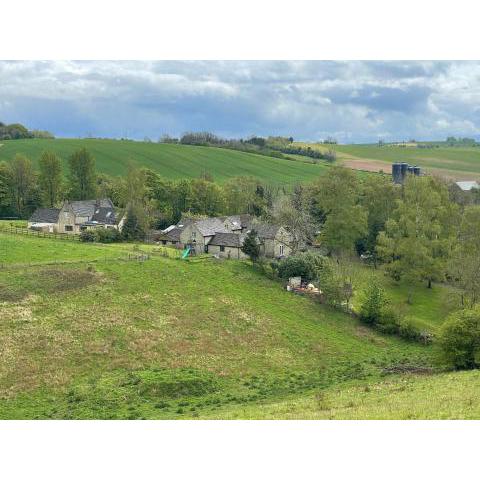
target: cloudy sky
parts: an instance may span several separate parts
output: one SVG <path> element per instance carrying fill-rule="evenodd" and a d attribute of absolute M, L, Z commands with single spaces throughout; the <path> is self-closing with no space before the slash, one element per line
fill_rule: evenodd
<path fill-rule="evenodd" d="M 147 136 L 155 140 L 164 133 L 178 135 L 186 131 L 208 130 L 227 137 L 244 137 L 252 134 L 265 135 L 292 135 L 295 139 L 315 141 L 332 135 L 344 143 L 410 139 L 442 139 L 449 135 L 480 137 L 480 62 L 421 62 L 241 61 L 79 62 L 0 62 L 0 121 L 7 123 L 21 122 L 30 128 L 45 129 L 60 137 L 94 136 L 142 139 Z"/>

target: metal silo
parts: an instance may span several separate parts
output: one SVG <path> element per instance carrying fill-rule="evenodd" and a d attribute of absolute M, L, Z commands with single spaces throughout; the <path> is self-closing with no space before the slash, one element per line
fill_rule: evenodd
<path fill-rule="evenodd" d="M 401 184 L 402 182 L 402 177 L 401 164 L 399 163 L 393 163 L 392 166 L 392 178 L 394 183 L 397 184 Z"/>

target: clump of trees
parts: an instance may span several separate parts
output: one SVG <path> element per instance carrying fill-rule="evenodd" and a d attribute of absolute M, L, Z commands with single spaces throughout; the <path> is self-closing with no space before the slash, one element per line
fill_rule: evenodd
<path fill-rule="evenodd" d="M 480 367 L 480 307 L 477 306 L 471 309 L 466 309 L 452 314 L 442 326 L 439 335 L 439 343 L 446 361 L 453 367 L 457 369 L 470 369 Z"/>
<path fill-rule="evenodd" d="M 19 139 L 40 138 L 54 138 L 54 136 L 49 132 L 41 130 L 34 130 L 30 131 L 23 125 L 19 123 L 9 124 L 8 125 L 0 122 L 0 140 L 15 140 Z"/>

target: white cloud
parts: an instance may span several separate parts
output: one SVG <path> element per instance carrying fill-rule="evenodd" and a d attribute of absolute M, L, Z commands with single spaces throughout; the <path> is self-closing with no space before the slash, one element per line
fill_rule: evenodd
<path fill-rule="evenodd" d="M 431 138 L 442 138 L 447 134 L 478 135 L 480 130 L 480 62 L 250 62 L 246 61 L 138 62 L 88 62 L 58 61 L 52 62 L 0 62 L 0 121 L 22 122 L 33 128 L 46 128 L 61 136 L 84 135 L 86 131 L 103 136 L 121 136 L 126 133 L 136 137 L 150 136 L 154 138 L 165 132 L 179 134 L 187 130 L 211 130 L 223 135 L 244 136 L 252 133 L 265 134 L 288 134 L 300 139 L 315 140 L 332 134 L 344 141 L 374 141 L 380 137 L 393 140 L 427 135 Z"/>

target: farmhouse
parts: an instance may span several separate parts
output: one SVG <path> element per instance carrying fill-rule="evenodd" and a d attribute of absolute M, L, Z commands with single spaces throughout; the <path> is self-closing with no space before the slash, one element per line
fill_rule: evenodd
<path fill-rule="evenodd" d="M 124 222 L 124 217 L 118 215 L 111 200 L 106 199 L 75 201 L 65 201 L 61 208 L 40 208 L 35 211 L 28 222 L 28 228 L 45 231 L 53 233 L 66 233 L 77 234 L 83 231 L 90 230 L 97 228 L 110 228 L 121 229 Z"/>
<path fill-rule="evenodd" d="M 220 257 L 240 259 L 247 258 L 241 249 L 247 233 L 252 229 L 256 231 L 260 245 L 261 256 L 272 257 L 279 257 L 288 256 L 291 252 L 291 236 L 284 227 L 262 223 L 246 214 L 230 216 L 213 217 L 202 219 L 194 219 L 187 217 L 182 218 L 177 224 L 171 226 L 155 235 L 154 240 L 166 245 L 171 245 L 181 249 L 189 247 L 195 254 L 208 253 L 214 254 Z"/>

